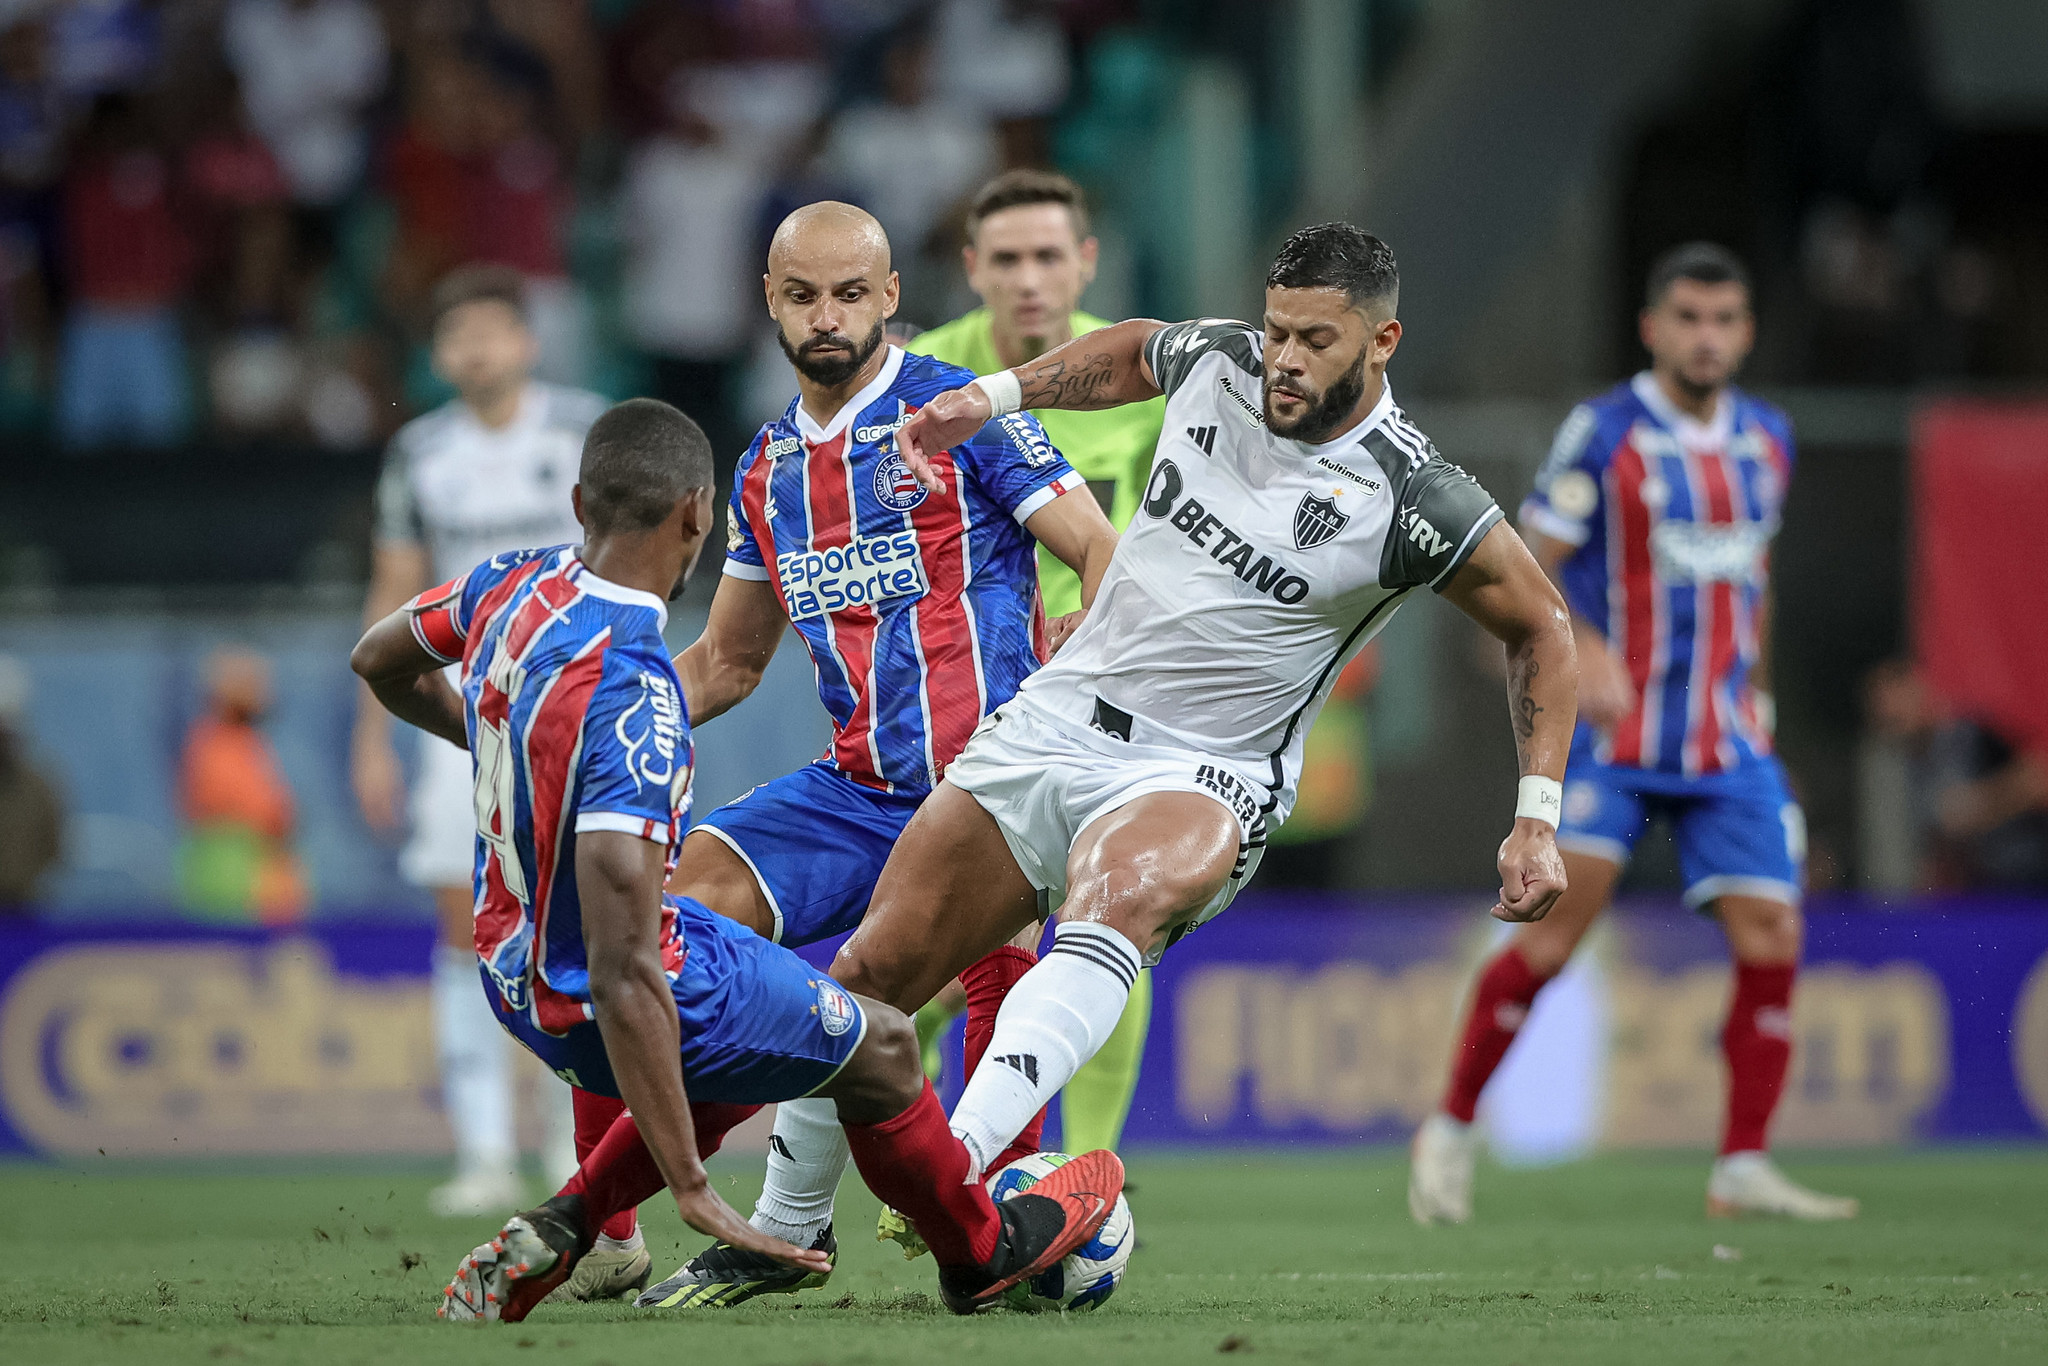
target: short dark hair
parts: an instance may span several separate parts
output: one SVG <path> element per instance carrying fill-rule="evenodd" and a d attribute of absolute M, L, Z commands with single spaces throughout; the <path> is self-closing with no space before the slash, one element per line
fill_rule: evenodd
<path fill-rule="evenodd" d="M 1383 303 L 1390 316 L 1398 306 L 1399 280 L 1394 255 L 1385 242 L 1346 222 L 1330 222 L 1301 228 L 1285 240 L 1266 279 L 1267 288 L 1328 288 L 1342 290 L 1354 308 Z"/>
<path fill-rule="evenodd" d="M 1068 209 L 1077 241 L 1089 235 L 1089 220 L 1084 193 L 1074 181 L 1056 172 L 1026 168 L 1008 171 L 987 182 L 975 194 L 970 202 L 968 218 L 970 234 L 989 216 L 1010 208 L 1039 204 L 1057 204 Z"/>
<path fill-rule="evenodd" d="M 598 534 L 647 530 L 666 520 L 678 500 L 713 483 L 712 453 L 708 440 L 696 421 L 669 404 L 650 398 L 634 398 L 608 409 L 591 427 L 584 442 L 579 473 L 587 531 Z"/>
<path fill-rule="evenodd" d="M 524 277 L 517 271 L 503 265 L 473 264 L 457 268 L 442 278 L 435 286 L 430 300 L 430 327 L 438 327 L 448 313 L 461 306 L 476 302 L 496 302 L 508 306 L 524 323 L 528 316 L 527 293 Z"/>
<path fill-rule="evenodd" d="M 1726 247 L 1707 241 L 1691 241 L 1672 248 L 1656 258 L 1648 274 L 1644 306 L 1653 308 L 1660 303 L 1673 283 L 1681 279 L 1707 284 L 1733 283 L 1741 286 L 1747 295 L 1752 292 L 1749 272 L 1739 257 Z"/>

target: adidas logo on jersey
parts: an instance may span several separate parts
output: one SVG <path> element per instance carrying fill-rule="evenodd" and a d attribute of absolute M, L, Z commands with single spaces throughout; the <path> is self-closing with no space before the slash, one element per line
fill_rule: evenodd
<path fill-rule="evenodd" d="M 1192 426 L 1186 429 L 1187 437 L 1207 455 L 1212 455 L 1217 428 L 1213 425 L 1196 427 Z"/>
<path fill-rule="evenodd" d="M 1429 556 L 1433 558 L 1452 548 L 1452 543 L 1441 535 L 1416 509 L 1411 507 L 1402 512 L 1401 522 L 1409 540 Z"/>
<path fill-rule="evenodd" d="M 1038 1083 L 1038 1061 L 1035 1055 L 1027 1054 L 1001 1055 L 994 1060 L 1018 1071 L 1034 1086 Z"/>

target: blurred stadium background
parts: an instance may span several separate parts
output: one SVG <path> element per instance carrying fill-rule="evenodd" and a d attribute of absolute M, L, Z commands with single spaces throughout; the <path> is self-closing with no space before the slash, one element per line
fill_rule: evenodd
<path fill-rule="evenodd" d="M 1640 367 L 1633 320 L 1649 259 L 1685 238 L 1721 239 L 1754 265 L 1762 343 L 1744 381 L 1791 411 L 1801 452 L 1776 563 L 1778 735 L 1809 817 L 1814 927 L 1784 1139 L 1834 1145 L 2048 1134 L 2048 607 L 2032 544 L 2048 491 L 2048 10 L 2032 0 L 1188 0 L 5 0 L 0 17 L 0 910 L 0 1144 L 53 1154 L 441 1150 L 425 983 L 432 910 L 356 810 L 347 764 L 374 481 L 391 432 L 445 397 L 425 364 L 425 297 L 450 267 L 492 261 L 529 277 L 548 378 L 681 402 L 714 433 L 723 463 L 793 389 L 755 291 L 767 232 L 788 207 L 829 194 L 871 206 L 896 242 L 908 322 L 930 327 L 971 306 L 958 264 L 963 197 L 1005 165 L 1057 166 L 1089 191 L 1104 259 L 1086 308 L 1113 317 L 1254 316 L 1272 246 L 1299 224 L 1342 215 L 1387 238 L 1401 259 L 1406 336 L 1392 373 L 1416 421 L 1512 508 L 1571 402 Z M 1264 888 L 1169 959 L 1132 1140 L 1395 1139 L 1428 1109 L 1481 928 L 1514 763 L 1494 655 L 1454 612 L 1403 613 L 1322 737 L 1309 847 L 1270 861 Z M 1675 862 L 1653 844 L 1630 870 L 1625 912 L 1530 1027 L 1555 1042 L 1495 1089 L 1503 1148 L 1537 1160 L 1607 1144 L 1706 1144 L 1720 1100 L 1721 951 L 1677 910 Z M 297 888 L 266 915 L 210 894 L 181 761 L 226 647 L 252 671 L 274 764 L 246 818 Z M 800 652 L 786 645 L 759 696 L 700 736 L 699 812 L 816 755 L 828 732 Z M 678 647 L 697 634 L 718 566 L 708 562 L 670 628 Z"/>

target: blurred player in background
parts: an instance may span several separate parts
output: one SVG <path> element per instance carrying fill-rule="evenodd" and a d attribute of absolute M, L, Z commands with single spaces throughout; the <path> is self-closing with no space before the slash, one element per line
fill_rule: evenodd
<path fill-rule="evenodd" d="M 415 594 L 505 550 L 579 540 L 580 531 L 569 500 L 583 438 L 606 404 L 598 395 L 533 380 L 539 345 L 528 323 L 523 281 L 513 270 L 479 266 L 455 271 L 436 288 L 432 310 L 432 355 L 436 373 L 456 390 L 456 398 L 407 424 L 393 438 L 378 487 L 371 581 L 364 620 L 379 621 Z M 460 749 L 430 736 L 422 738 L 409 800 L 410 839 L 400 855 L 401 873 L 433 894 L 443 931 L 434 966 L 434 1015 L 444 1103 L 457 1145 L 456 1179 L 431 1192 L 430 1206 L 445 1217 L 495 1212 L 523 1205 L 515 1135 L 512 1053 L 475 987 L 472 873 L 477 850 L 469 759 Z M 354 781 L 365 819 L 378 831 L 399 828 L 405 784 L 386 712 L 363 692 L 351 751 Z M 547 1161 L 551 1169 L 574 1167 L 567 1097 L 549 1082 Z"/>
<path fill-rule="evenodd" d="M 980 376 L 1019 366 L 1076 337 L 1109 325 L 1109 320 L 1079 310 L 1079 300 L 1095 276 L 1099 244 L 1090 233 L 1085 202 L 1079 187 L 1062 174 L 1018 169 L 996 178 L 977 191 L 968 211 L 968 243 L 963 253 L 968 282 L 985 306 L 911 340 L 906 349 L 948 362 Z M 1130 523 L 1160 435 L 1164 398 L 1108 409 L 1034 412 L 1053 443 L 1082 477 L 1119 532 Z M 1107 1042 L 1062 1092 L 1062 1144 L 1072 1151 L 1118 1147 L 1134 1092 L 1152 1011 L 1150 970 L 1140 974 L 1123 1017 Z M 1040 586 L 1048 616 L 1059 617 L 1082 609 L 1081 584 L 1073 572 L 1041 545 L 1038 558 Z M 967 1005 L 965 988 L 957 982 L 917 1013 L 920 1038 L 927 1043 L 927 1070 L 936 1071 L 938 1031 Z M 998 954 L 1014 957 L 1037 948 L 1035 927 L 1029 945 L 1008 946 Z"/>
<path fill-rule="evenodd" d="M 711 448 L 693 421 L 656 400 L 636 399 L 605 413 L 590 430 L 574 494 L 581 543 L 499 554 L 373 624 L 350 658 L 383 707 L 471 752 L 480 847 L 476 870 L 476 949 L 482 992 L 508 1033 L 584 1092 L 632 1106 L 604 1135 L 602 1156 L 578 1170 L 555 1197 L 513 1219 L 461 1263 L 439 1311 L 445 1319 L 516 1321 L 579 1270 L 601 1243 L 607 1220 L 667 1188 L 687 1225 L 795 1270 L 824 1273 L 830 1259 L 748 1226 L 715 1192 L 702 1165 L 728 1131 L 764 1103 L 815 1094 L 835 1101 L 867 1182 L 914 1215 L 939 1257 L 941 1298 L 957 1313 L 972 1313 L 1084 1242 L 1112 1211 L 1123 1172 L 1113 1153 L 1088 1154 L 998 1209 L 983 1186 L 966 1178 L 968 1158 L 917 1063 L 914 1028 L 901 1012 L 851 996 L 800 958 L 697 902 L 662 894 L 688 823 L 693 754 L 689 720 L 661 632 L 713 523 Z M 443 678 L 443 665 L 460 662 L 460 693 Z"/>
<path fill-rule="evenodd" d="M 1035 543 L 1073 569 L 1087 597 L 1114 550 L 1115 534 L 1079 478 L 1028 415 L 989 425 L 951 451 L 943 489 L 921 486 L 896 451 L 893 435 L 915 409 L 970 376 L 958 368 L 884 344 L 885 324 L 899 300 L 888 240 L 870 214 L 828 201 L 794 211 L 775 232 L 765 280 L 768 307 L 798 378 L 799 394 L 782 417 L 764 427 L 738 465 L 728 516 L 727 558 L 704 634 L 675 659 L 692 723 L 712 720 L 750 695 L 792 624 L 807 646 L 835 735 L 827 755 L 714 811 L 687 837 L 670 887 L 786 946 L 814 943 L 854 928 L 897 838 L 987 711 L 1010 697 L 1047 648 L 1033 556 Z M 849 1150 L 832 1101 L 821 1096 L 780 1105 L 755 1227 L 830 1257 L 837 1249 L 829 1211 Z M 640 1298 L 644 1306 L 708 1308 L 820 1284 L 823 1277 L 720 1240 Z M 985 1035 L 1006 989 L 1030 962 L 1028 951 L 970 968 Z"/>
<path fill-rule="evenodd" d="M 1414 1140 L 1409 1204 L 1416 1220 L 1462 1222 L 1470 1217 L 1475 1105 L 1543 986 L 1559 973 L 1610 897 L 1634 846 L 1653 818 L 1673 823 L 1688 906 L 1719 919 L 1734 958 L 1735 988 L 1721 1042 L 1729 1073 L 1728 1113 L 1706 1196 L 1711 1216 L 1763 1213 L 1818 1220 L 1853 1217 L 1857 1201 L 1815 1193 L 1788 1180 L 1766 1156 L 1766 1132 L 1789 1066 L 1791 993 L 1802 946 L 1803 817 L 1774 754 L 1768 677 L 1769 559 L 1792 469 L 1792 436 L 1786 415 L 1732 385 L 1755 340 L 1748 273 L 1726 249 L 1696 242 L 1674 249 L 1653 266 L 1639 328 L 1652 368 L 1571 412 L 1520 515 L 1533 549 L 1570 603 L 1581 668 L 1580 707 L 1558 837 L 1571 885 L 1547 919 L 1525 927 L 1484 968 L 1477 984 L 1441 1111 L 1424 1121 Z"/>

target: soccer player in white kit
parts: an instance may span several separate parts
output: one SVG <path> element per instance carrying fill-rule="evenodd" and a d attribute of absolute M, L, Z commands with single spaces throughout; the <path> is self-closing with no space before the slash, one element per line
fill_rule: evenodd
<path fill-rule="evenodd" d="M 424 589 L 507 550 L 581 540 L 571 501 L 585 434 L 607 405 L 600 396 L 531 379 L 539 347 L 527 319 L 523 282 L 512 270 L 478 266 L 455 271 L 438 286 L 433 299 L 432 347 L 435 372 L 457 390 L 457 398 L 405 425 L 392 440 L 377 491 L 372 576 L 364 620 L 372 624 Z M 433 1007 L 444 1102 L 457 1145 L 456 1178 L 432 1191 L 429 1204 L 442 1216 L 471 1216 L 519 1208 L 527 1202 L 517 1172 L 511 1048 L 476 987 L 471 881 L 475 856 L 475 823 L 469 755 L 444 741 L 423 736 L 409 803 L 410 838 L 399 857 L 402 875 L 433 893 L 443 931 L 433 967 Z M 352 749 L 353 780 L 366 821 L 379 830 L 397 829 L 406 792 L 387 713 L 363 689 Z M 567 1089 L 549 1080 L 548 1165 L 573 1171 L 575 1160 Z"/>
<path fill-rule="evenodd" d="M 953 1128 L 984 1167 L 1114 1028 L 1140 965 L 1226 906 L 1255 867 L 1268 830 L 1287 817 L 1300 767 L 1302 741 L 1335 675 L 1415 589 L 1436 590 L 1504 643 L 1522 781 L 1511 830 L 1499 851 L 1498 919 L 1540 919 L 1566 886 L 1554 834 L 1576 706 L 1576 660 L 1564 602 L 1483 488 L 1437 454 L 1394 404 L 1383 373 L 1399 342 L 1396 265 L 1386 245 L 1350 224 L 1307 227 L 1286 241 L 1269 276 L 1263 329 L 1228 321 L 1118 323 L 931 401 L 897 435 L 904 458 L 922 479 L 924 454 L 961 441 L 994 415 L 1023 408 L 1100 408 L 1166 394 L 1166 421 L 1140 511 L 1119 543 L 1088 616 L 1057 655 L 982 725 L 898 841 L 867 914 L 832 969 L 849 989 L 915 1009 L 976 958 L 1056 906 L 1055 946 L 1011 989 L 987 1053 L 953 1115 Z"/>

